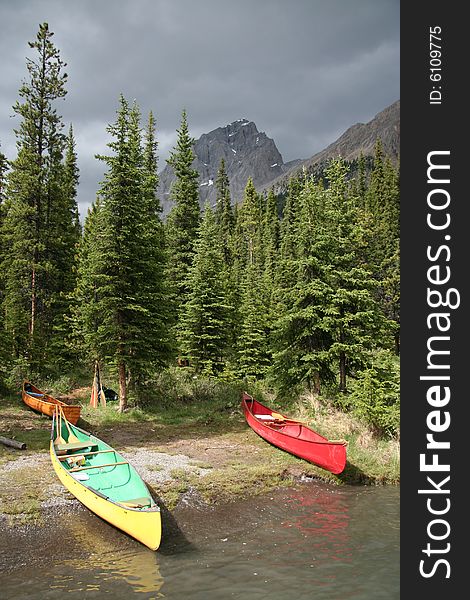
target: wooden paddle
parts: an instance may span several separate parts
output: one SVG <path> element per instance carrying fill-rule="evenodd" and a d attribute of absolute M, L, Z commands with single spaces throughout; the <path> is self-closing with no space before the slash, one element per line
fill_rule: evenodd
<path fill-rule="evenodd" d="M 60 406 L 57 406 L 55 412 L 56 435 L 56 438 L 53 445 L 57 446 L 61 444 L 65 444 L 66 443 L 64 439 L 62 438 L 61 433 L 61 421 L 59 425 L 59 416 L 60 412 L 59 410 Z"/>
<path fill-rule="evenodd" d="M 60 410 L 61 416 L 64 420 L 69 434 L 68 439 L 68 443 L 80 442 L 81 440 L 73 433 L 71 429 L 68 421 L 65 415 L 61 406 L 59 406 Z"/>
<path fill-rule="evenodd" d="M 304 421 L 294 420 L 296 419 L 291 419 L 282 415 L 282 414 L 275 412 L 271 412 L 272 417 L 276 418 L 275 419 L 280 421 L 293 423 L 297 424 L 308 425 L 308 423 Z"/>
<path fill-rule="evenodd" d="M 101 374 L 98 367 L 99 384 L 100 388 L 100 402 L 101 406 L 105 407 L 106 405 L 106 399 L 102 386 Z"/>
<path fill-rule="evenodd" d="M 95 361 L 95 368 L 92 387 L 90 402 L 90 404 L 93 408 L 97 408 L 98 406 L 98 385 L 97 376 L 98 378 L 97 371 L 97 361 Z"/>

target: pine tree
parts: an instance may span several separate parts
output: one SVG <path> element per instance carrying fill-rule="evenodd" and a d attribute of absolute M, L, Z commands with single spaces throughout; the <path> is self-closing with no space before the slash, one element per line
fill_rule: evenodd
<path fill-rule="evenodd" d="M 400 279 L 399 264 L 399 250 L 400 246 L 399 237 L 400 226 L 399 189 L 399 175 L 389 159 L 384 157 L 381 140 L 376 141 L 374 165 L 366 195 L 367 206 L 371 214 L 371 220 L 368 249 L 368 259 L 378 283 L 377 296 L 385 316 L 396 324 L 392 328 L 395 350 L 399 354 L 399 320 L 400 304 L 399 283 Z"/>
<path fill-rule="evenodd" d="M 357 260 L 357 238 L 361 237 L 357 227 L 357 200 L 347 197 L 347 168 L 341 160 L 331 162 L 326 172 L 329 182 L 329 187 L 325 193 L 329 222 L 328 238 L 330 242 L 331 252 L 326 281 L 331 289 L 328 312 L 328 330 L 333 340 L 328 352 L 331 359 L 337 361 L 339 374 L 339 388 L 341 392 L 347 391 L 347 375 L 353 369 L 365 364 L 367 351 L 377 343 L 381 336 L 390 326 L 375 299 L 376 282 L 368 269 Z"/>
<path fill-rule="evenodd" d="M 77 269 L 76 286 L 73 292 L 70 314 L 71 332 L 69 336 L 69 342 L 71 347 L 77 354 L 81 358 L 91 365 L 100 359 L 100 353 L 97 332 L 102 319 L 98 309 L 98 286 L 101 250 L 102 244 L 100 222 L 101 203 L 98 197 L 88 210 L 84 223 L 83 234 L 80 240 L 77 253 Z"/>
<path fill-rule="evenodd" d="M 101 317 L 95 334 L 91 333 L 90 347 L 95 347 L 100 358 L 112 361 L 116 367 L 119 379 L 120 411 L 126 410 L 128 399 L 128 380 L 138 394 L 147 377 L 157 365 L 165 362 L 169 344 L 162 306 L 166 303 L 162 278 L 163 269 L 162 260 L 161 224 L 159 218 L 159 204 L 156 197 L 156 163 L 153 118 L 150 118 L 144 146 L 140 126 L 140 112 L 136 104 L 131 108 L 126 100 L 121 96 L 116 122 L 107 128 L 113 139 L 108 145 L 112 152 L 112 156 L 98 156 L 109 166 L 100 190 L 101 207 L 97 213 L 96 236 L 99 240 L 99 254 L 91 253 L 88 259 L 94 271 L 93 278 L 84 282 L 90 296 L 96 286 L 94 309 L 88 313 L 88 324 L 93 327 L 95 314 Z"/>
<path fill-rule="evenodd" d="M 192 166 L 195 156 L 193 150 L 194 138 L 190 138 L 186 111 L 183 109 L 181 122 L 176 145 L 167 161 L 174 171 L 176 178 L 170 189 L 170 197 L 174 204 L 168 216 L 166 227 L 166 238 L 168 253 L 167 279 L 172 285 L 171 299 L 176 325 L 176 335 L 180 340 L 180 321 L 186 310 L 186 305 L 189 297 L 188 274 L 191 267 L 194 255 L 194 247 L 200 219 L 198 173 Z"/>
<path fill-rule="evenodd" d="M 258 270 L 255 264 L 249 262 L 246 268 L 246 274 L 243 282 L 240 309 L 240 324 L 238 344 L 238 371 L 241 376 L 250 379 L 258 379 L 265 375 L 270 362 L 269 335 L 269 321 L 263 297 L 262 281 L 259 277 Z"/>
<path fill-rule="evenodd" d="M 4 287 L 3 274 L 0 268 L 0 390 L 5 386 L 4 382 L 10 370 L 10 358 L 8 350 L 8 345 L 5 333 L 5 326 L 3 314 L 1 307 L 3 303 L 4 293 Z M 3 205 L 5 197 L 6 174 L 8 167 L 8 162 L 6 157 L 0 150 L 0 231 L 1 233 L 4 214 L 4 207 Z M 0 267 L 3 261 L 3 252 L 2 239 L 0 235 Z"/>
<path fill-rule="evenodd" d="M 281 285 L 277 291 L 281 299 L 277 306 L 278 319 L 275 325 L 273 339 L 274 348 L 273 373 L 282 391 L 286 393 L 299 385 L 306 385 L 312 392 L 320 393 L 322 384 L 333 380 L 334 376 L 328 351 L 332 343 L 332 336 L 328 327 L 328 310 L 332 290 L 326 277 L 331 259 L 330 252 L 330 242 L 327 235 L 327 216 L 324 209 L 324 198 L 325 192 L 322 186 L 309 177 L 304 177 L 301 189 L 298 181 L 292 183 L 286 216 L 290 221 L 284 224 L 284 243 L 281 267 L 284 271 L 279 278 Z"/>
<path fill-rule="evenodd" d="M 0 208 L 2 207 L 5 197 L 6 179 L 6 175 L 8 168 L 8 161 L 5 155 L 0 151 Z M 1 226 L 1 220 L 0 223 Z"/>
<path fill-rule="evenodd" d="M 225 296 L 227 287 L 225 279 L 224 258 L 223 251 L 218 242 L 218 231 L 213 212 L 207 203 L 195 246 L 195 256 L 189 272 L 188 280 L 190 291 L 185 315 L 183 319 L 183 336 L 186 352 L 196 371 L 211 375 L 221 374 L 225 366 L 226 349 L 229 339 L 230 309 Z"/>
<path fill-rule="evenodd" d="M 139 318 L 138 328 L 142 332 L 148 330 L 148 335 L 139 342 L 139 353 L 141 364 L 138 370 L 140 380 L 134 379 L 134 383 L 143 388 L 144 376 L 150 373 L 148 365 L 160 369 L 166 366 L 174 351 L 174 342 L 171 338 L 168 325 L 170 318 L 168 296 L 169 290 L 165 279 L 166 259 L 164 229 L 161 217 L 162 208 L 157 194 L 158 182 L 157 167 L 158 163 L 154 116 L 150 112 L 143 140 L 143 194 L 140 238 L 138 242 L 141 247 L 137 253 L 138 269 L 141 274 L 139 283 L 142 309 L 136 314 Z"/>
<path fill-rule="evenodd" d="M 279 256 L 277 263 L 276 284 L 281 300 L 283 295 L 283 290 L 291 289 L 295 285 L 297 278 L 297 273 L 295 263 L 297 256 L 297 249 L 299 218 L 300 211 L 299 204 L 300 193 L 305 182 L 306 173 L 303 173 L 302 177 L 291 177 L 289 181 L 287 198 L 284 209 L 280 229 Z"/>
<path fill-rule="evenodd" d="M 224 261 L 227 267 L 231 267 L 233 260 L 231 238 L 234 226 L 234 218 L 231 202 L 229 180 L 225 168 L 225 162 L 222 157 L 215 182 L 216 190 L 216 198 L 215 219 L 218 231 L 219 242 L 223 250 L 224 257 Z"/>
<path fill-rule="evenodd" d="M 265 264 L 264 267 L 265 274 L 269 281 L 273 282 L 275 275 L 279 252 L 280 238 L 280 224 L 278 215 L 276 198 L 272 189 L 268 193 L 266 204 L 266 208 L 263 225 L 263 240 Z"/>
<path fill-rule="evenodd" d="M 263 237 L 264 232 L 265 204 L 264 200 L 257 192 L 250 177 L 245 188 L 243 203 L 239 208 L 237 218 L 237 236 L 239 247 L 237 251 L 238 286 L 241 291 L 238 310 L 239 320 L 238 359 L 238 370 L 243 377 L 258 378 L 264 374 L 270 359 L 268 338 L 270 322 L 268 313 L 267 298 L 263 285 L 264 254 Z"/>
<path fill-rule="evenodd" d="M 364 237 L 359 218 L 358 199 L 352 195 L 347 180 L 347 168 L 341 160 L 331 161 L 326 171 L 328 188 L 324 189 L 322 185 L 306 177 L 296 203 L 296 244 L 293 237 L 284 237 L 284 266 L 288 275 L 280 279 L 283 284 L 284 303 L 280 303 L 279 318 L 275 332 L 276 348 L 274 359 L 274 372 L 279 383 L 286 388 L 299 384 L 306 384 L 318 394 L 321 385 L 339 375 L 339 390 L 346 391 L 348 374 L 369 361 L 370 350 L 379 342 L 390 323 L 385 319 L 375 298 L 376 282 L 361 257 L 361 247 Z"/>
<path fill-rule="evenodd" d="M 69 322 L 66 317 L 70 309 L 70 299 L 76 284 L 76 255 L 81 235 L 81 228 L 76 197 L 79 178 L 79 172 L 72 125 L 70 126 L 67 138 L 62 173 L 62 178 L 55 205 L 56 214 L 54 219 L 50 219 L 48 227 L 50 231 L 48 245 L 54 259 L 55 289 L 53 309 L 53 335 L 51 342 L 50 350 L 55 357 L 60 357 L 61 363 L 64 359 L 70 360 L 68 345 L 66 341 L 70 334 L 68 327 Z"/>
<path fill-rule="evenodd" d="M 6 189 L 6 175 L 8 168 L 8 161 L 5 155 L 0 151 L 0 232 L 1 234 L 5 208 L 4 205 Z M 0 307 L 3 300 L 3 288 L 2 273 L 0 270 Z M 3 254 L 2 239 L 0 234 L 0 265 L 2 264 L 3 258 Z M 2 311 L 0 310 L 0 330 L 3 330 L 3 326 Z"/>
<path fill-rule="evenodd" d="M 18 92 L 22 100 L 15 103 L 14 110 L 22 119 L 19 127 L 16 131 L 18 153 L 8 175 L 4 220 L 2 231 L 5 253 L 3 261 L 3 269 L 5 277 L 5 296 L 3 304 L 6 326 L 11 336 L 14 354 L 18 357 L 24 355 L 36 369 L 41 368 L 47 358 L 53 359 L 48 348 L 51 338 L 51 330 L 56 320 L 58 305 L 56 301 L 62 290 L 62 278 L 68 275 L 60 272 L 63 247 L 60 228 L 66 221 L 62 199 L 62 188 L 64 167 L 62 162 L 65 145 L 65 137 L 62 132 L 63 124 L 55 108 L 55 102 L 66 95 L 65 84 L 68 76 L 63 72 L 65 65 L 51 39 L 53 35 L 46 22 L 39 27 L 36 40 L 28 45 L 37 52 L 37 60 L 27 59 L 29 81 L 25 81 Z"/>
<path fill-rule="evenodd" d="M 246 257 L 247 265 L 255 265 L 260 268 L 262 261 L 261 245 L 262 235 L 262 213 L 261 208 L 262 204 L 254 186 L 251 176 L 247 182 L 244 193 L 244 198 L 238 212 L 238 222 L 242 232 L 244 248 L 243 253 Z"/>

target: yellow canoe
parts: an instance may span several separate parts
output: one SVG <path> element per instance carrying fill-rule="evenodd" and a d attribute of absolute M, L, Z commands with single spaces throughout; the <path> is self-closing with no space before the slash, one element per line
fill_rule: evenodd
<path fill-rule="evenodd" d="M 125 532 L 152 550 L 157 550 L 161 540 L 161 520 L 160 509 L 151 496 L 147 487 L 133 466 L 109 445 L 84 430 L 65 421 L 63 416 L 56 413 L 53 418 L 50 446 L 50 455 L 53 467 L 62 484 L 83 504 L 101 518 Z"/>

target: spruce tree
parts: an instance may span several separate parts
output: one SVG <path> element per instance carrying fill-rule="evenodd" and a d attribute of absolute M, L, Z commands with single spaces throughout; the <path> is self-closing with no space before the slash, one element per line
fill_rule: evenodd
<path fill-rule="evenodd" d="M 168 256 L 167 278 L 172 287 L 171 297 L 177 336 L 180 340 L 180 321 L 186 310 L 186 305 L 189 297 L 188 274 L 191 267 L 194 255 L 194 247 L 200 219 L 198 173 L 192 166 L 195 156 L 193 149 L 194 139 L 190 137 L 186 111 L 183 110 L 180 128 L 177 130 L 178 134 L 176 145 L 167 161 L 173 169 L 176 178 L 171 187 L 170 197 L 174 204 L 168 216 L 166 227 L 166 236 Z"/>
<path fill-rule="evenodd" d="M 101 359 L 111 361 L 117 369 L 119 381 L 120 411 L 126 410 L 128 399 L 128 380 L 138 395 L 147 377 L 157 365 L 165 362 L 168 350 L 168 337 L 162 309 L 166 302 L 162 278 L 162 244 L 158 238 L 161 233 L 158 211 L 159 205 L 155 195 L 156 183 L 155 147 L 152 118 L 143 144 L 140 125 L 140 112 L 136 104 L 131 108 L 126 100 L 121 96 L 116 122 L 107 128 L 113 139 L 108 145 L 112 152 L 111 156 L 99 156 L 108 166 L 99 194 L 102 205 L 98 213 L 96 234 L 99 241 L 99 255 L 93 255 L 90 260 L 96 272 L 91 284 L 96 285 L 95 310 L 91 312 L 91 325 L 95 314 L 101 315 L 93 343 Z"/>
<path fill-rule="evenodd" d="M 327 216 L 324 209 L 324 188 L 310 177 L 304 177 L 301 188 L 298 181 L 291 183 L 286 215 L 289 221 L 283 224 L 283 253 L 281 257 L 281 267 L 283 271 L 279 277 L 280 287 L 276 290 L 281 299 L 277 304 L 278 318 L 274 328 L 273 340 L 274 348 L 273 373 L 280 388 L 285 394 L 297 386 L 304 385 L 317 394 L 321 392 L 321 384 L 334 380 L 334 373 L 328 352 L 332 342 L 332 337 L 328 325 L 329 304 L 332 290 L 327 279 L 327 272 L 330 265 L 330 242 L 327 235 Z"/>
<path fill-rule="evenodd" d="M 253 183 L 251 176 L 248 180 L 245 188 L 243 201 L 238 212 L 238 223 L 241 229 L 243 238 L 242 243 L 245 246 L 242 252 L 246 259 L 247 265 L 255 265 L 260 268 L 262 261 L 261 243 L 262 237 L 262 223 L 263 215 L 261 209 L 262 203 Z"/>
<path fill-rule="evenodd" d="M 214 216 L 210 206 L 206 204 L 203 219 L 200 226 L 196 243 L 194 260 L 189 272 L 188 281 L 190 292 L 182 325 L 185 353 L 189 356 L 191 364 L 197 372 L 201 372 L 208 375 L 216 375 L 221 373 L 225 366 L 226 351 L 230 333 L 230 313 L 231 307 L 227 304 L 226 295 L 227 286 L 225 279 L 227 273 L 224 267 L 224 256 L 222 247 L 218 243 L 218 231 Z"/>
<path fill-rule="evenodd" d="M 238 344 L 238 372 L 242 377 L 250 379 L 258 379 L 265 375 L 270 362 L 269 333 L 269 320 L 263 298 L 262 281 L 259 277 L 258 269 L 255 264 L 248 262 L 242 288 L 242 293 L 239 311 L 240 315 L 240 320 Z"/>
<path fill-rule="evenodd" d="M 55 219 L 49 219 L 49 237 L 48 246 L 54 259 L 55 267 L 55 285 L 56 291 L 53 302 L 53 334 L 50 348 L 54 357 L 60 357 L 60 362 L 71 359 L 67 339 L 70 335 L 69 322 L 66 316 L 70 309 L 71 296 L 76 284 L 76 256 L 81 235 L 81 228 L 76 197 L 79 178 L 79 172 L 72 125 L 70 127 L 66 141 L 65 154 L 62 172 L 62 178 L 55 208 L 56 212 Z"/>
<path fill-rule="evenodd" d="M 0 213 L 5 197 L 6 179 L 6 175 L 8 168 L 8 161 L 5 155 L 0 151 Z M 0 224 L 1 226 L 1 221 Z"/>
<path fill-rule="evenodd" d="M 98 309 L 98 286 L 101 250 L 102 246 L 100 223 L 101 202 L 98 197 L 88 210 L 84 222 L 83 233 L 77 251 L 77 269 L 76 286 L 73 292 L 70 313 L 71 331 L 69 335 L 69 343 L 80 359 L 84 359 L 88 364 L 92 365 L 101 358 L 97 334 L 102 319 Z"/>
<path fill-rule="evenodd" d="M 238 312 L 239 316 L 238 360 L 239 372 L 243 377 L 258 378 L 264 374 L 270 359 L 268 335 L 269 337 L 270 323 L 267 304 L 267 295 L 264 290 L 263 283 L 264 256 L 263 237 L 264 232 L 265 204 L 264 200 L 257 192 L 251 178 L 249 178 L 245 190 L 243 202 L 239 208 L 237 219 L 239 248 L 237 253 L 238 257 L 240 300 Z"/>
<path fill-rule="evenodd" d="M 8 168 L 8 161 L 5 155 L 0 151 L 0 265 L 2 264 L 2 260 L 3 252 L 1 232 L 2 230 L 2 225 L 4 217 L 4 211 L 5 209 L 4 204 L 6 188 L 6 175 Z M 3 296 L 3 275 L 0 270 L 0 307 L 1 307 Z M 3 325 L 2 312 L 0 308 L 0 310 L 0 329 L 3 329 Z"/>
<path fill-rule="evenodd" d="M 140 279 L 141 310 L 136 314 L 139 318 L 138 328 L 142 332 L 148 329 L 148 335 L 139 342 L 139 353 L 141 364 L 138 370 L 139 378 L 135 377 L 133 382 L 139 387 L 143 387 L 145 376 L 150 373 L 149 365 L 159 370 L 167 365 L 174 352 L 174 342 L 170 335 L 168 324 L 170 319 L 170 311 L 168 299 L 169 287 L 165 279 L 166 259 L 164 229 L 161 217 L 162 208 L 157 194 L 158 182 L 157 167 L 158 163 L 154 116 L 150 112 L 143 138 L 143 192 L 141 208 L 141 229 L 139 243 L 140 247 L 137 256 Z"/>
<path fill-rule="evenodd" d="M 366 363 L 367 351 L 377 343 L 390 326 L 390 322 L 385 318 L 375 298 L 376 282 L 368 268 L 359 262 L 357 254 L 357 238 L 361 236 L 357 226 L 357 200 L 347 196 L 347 168 L 341 160 L 333 160 L 326 171 L 329 182 L 329 186 L 325 193 L 325 200 L 329 222 L 327 233 L 330 244 L 331 251 L 326 280 L 331 289 L 328 311 L 328 331 L 333 340 L 329 350 L 330 359 L 337 361 L 339 376 L 339 388 L 341 392 L 347 391 L 347 376 L 350 371 Z"/>
<path fill-rule="evenodd" d="M 263 225 L 263 236 L 264 256 L 265 260 L 264 269 L 266 277 L 272 283 L 274 280 L 279 253 L 280 235 L 280 224 L 278 214 L 276 198 L 272 189 L 268 193 Z"/>
<path fill-rule="evenodd" d="M 231 202 L 229 180 L 225 168 L 225 162 L 222 157 L 215 182 L 216 190 L 216 198 L 215 219 L 218 231 L 219 243 L 223 249 L 224 261 L 227 267 L 231 267 L 233 260 L 231 238 L 234 226 L 234 217 Z"/>
<path fill-rule="evenodd" d="M 392 164 L 389 158 L 385 158 L 381 142 L 378 138 L 375 149 L 374 166 L 371 174 L 369 186 L 366 193 L 366 204 L 369 210 L 371 222 L 368 249 L 368 260 L 373 269 L 374 276 L 377 281 L 377 296 L 385 316 L 389 319 L 393 320 L 395 324 L 391 331 L 396 353 L 399 354 L 399 322 L 400 302 L 399 285 L 400 275 L 399 270 L 400 250 L 399 235 L 400 228 L 399 189 L 399 172 Z"/>
<path fill-rule="evenodd" d="M 65 65 L 52 41 L 53 34 L 46 23 L 42 23 L 39 28 L 36 40 L 28 45 L 37 53 L 37 59 L 27 59 L 28 80 L 23 83 L 19 91 L 20 99 L 13 108 L 22 121 L 16 131 L 18 152 L 8 175 L 5 208 L 5 215 L 2 231 L 4 252 L 3 265 L 5 280 L 5 296 L 3 304 L 6 326 L 12 339 L 13 351 L 16 357 L 25 357 L 36 370 L 41 369 L 46 360 L 54 360 L 48 347 L 58 310 L 57 298 L 63 292 L 61 266 L 63 246 L 60 230 L 69 215 L 64 215 L 64 206 L 62 200 L 62 188 L 64 167 L 62 162 L 65 145 L 65 137 L 62 132 L 63 125 L 55 107 L 56 101 L 66 95 L 65 84 L 68 76 L 63 71 Z"/>

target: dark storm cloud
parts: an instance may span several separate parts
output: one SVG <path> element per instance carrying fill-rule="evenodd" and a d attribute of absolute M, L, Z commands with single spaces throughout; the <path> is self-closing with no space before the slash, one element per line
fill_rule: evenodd
<path fill-rule="evenodd" d="M 187 108 L 192 135 L 196 136 L 242 117 L 252 120 L 275 141 L 285 161 L 309 157 L 327 145 L 353 123 L 367 121 L 399 97 L 399 0 L 256 0 L 133 0 L 83 0 L 79 2 L 18 0 L 14 3 L 0 0 L 2 75 L 0 79 L 0 144 L 10 159 L 14 156 L 13 128 L 18 120 L 10 117 L 21 80 L 26 77 L 25 57 L 32 54 L 26 43 L 34 39 L 40 22 L 47 21 L 55 35 L 54 40 L 68 64 L 68 96 L 58 105 L 66 123 L 72 122 L 77 140 L 81 178 L 79 197 L 82 208 L 94 198 L 98 183 L 103 174 L 103 165 L 94 159 L 94 153 L 106 151 L 106 124 L 113 121 L 120 93 L 130 100 L 136 99 L 145 117 L 151 109 L 157 118 L 161 169 L 174 142 L 182 108 Z"/>

